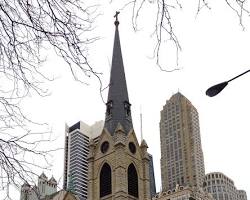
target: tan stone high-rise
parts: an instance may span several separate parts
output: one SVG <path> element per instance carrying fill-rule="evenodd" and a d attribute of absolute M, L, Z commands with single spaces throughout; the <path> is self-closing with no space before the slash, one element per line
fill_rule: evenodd
<path fill-rule="evenodd" d="M 228 177 L 224 174 L 220 172 L 212 172 L 205 175 L 205 180 L 203 185 L 204 191 L 205 191 L 211 194 L 215 200 L 247 200 L 247 196 L 245 191 L 243 190 L 238 190 L 234 184 L 234 181 Z"/>
<path fill-rule="evenodd" d="M 175 188 L 177 184 L 183 186 L 195 186 L 202 187 L 203 182 L 205 174 L 203 154 L 201 144 L 199 121 L 198 113 L 196 109 L 187 98 L 178 92 L 169 99 L 164 106 L 161 112 L 160 128 L 161 150 L 161 171 L 162 187 L 163 191 L 171 190 Z"/>
<path fill-rule="evenodd" d="M 106 114 L 104 128 L 102 134 L 97 138 L 90 140 L 88 162 L 88 200 L 150 200 L 149 170 L 149 156 L 147 152 L 147 145 L 144 139 L 140 145 L 139 144 L 134 131 L 132 122 L 130 105 L 129 101 L 126 82 L 121 51 L 118 27 L 119 23 L 116 18 L 115 27 L 116 27 L 115 34 L 113 54 L 111 71 L 108 98 L 106 105 Z"/>

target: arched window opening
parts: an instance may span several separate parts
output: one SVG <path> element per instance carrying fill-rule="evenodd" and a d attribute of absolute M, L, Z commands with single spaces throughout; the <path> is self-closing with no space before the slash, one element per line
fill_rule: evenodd
<path fill-rule="evenodd" d="M 131 113 L 131 108 L 130 110 L 131 105 L 128 101 L 124 101 L 124 106 L 126 117 L 129 117 Z"/>
<path fill-rule="evenodd" d="M 110 101 L 106 103 L 106 115 L 110 117 L 111 117 L 113 104 L 112 100 L 110 100 Z"/>
<path fill-rule="evenodd" d="M 105 163 L 102 168 L 100 174 L 100 197 L 103 197 L 112 193 L 112 182 L 111 178 L 112 180 L 111 173 L 111 167 L 106 163 Z"/>
<path fill-rule="evenodd" d="M 138 198 L 138 177 L 137 172 L 135 166 L 131 163 L 128 168 L 128 177 L 127 175 L 128 179 L 128 194 Z"/>

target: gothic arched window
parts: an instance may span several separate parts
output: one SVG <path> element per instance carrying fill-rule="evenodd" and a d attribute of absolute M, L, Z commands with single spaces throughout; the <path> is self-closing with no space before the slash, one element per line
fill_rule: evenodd
<path fill-rule="evenodd" d="M 112 113 L 112 111 L 113 103 L 111 99 L 110 101 L 106 103 L 106 116 L 107 116 L 111 117 Z"/>
<path fill-rule="evenodd" d="M 128 180 L 128 194 L 138 198 L 138 177 L 137 172 L 135 166 L 131 163 L 128 168 L 128 176 L 127 174 Z"/>
<path fill-rule="evenodd" d="M 100 174 L 100 197 L 103 197 L 112 193 L 112 182 L 111 178 L 112 180 L 111 173 L 111 167 L 106 163 L 105 163 L 102 168 Z"/>
<path fill-rule="evenodd" d="M 131 113 L 130 106 L 131 108 L 131 104 L 127 101 L 124 101 L 124 106 L 126 117 L 129 117 Z"/>

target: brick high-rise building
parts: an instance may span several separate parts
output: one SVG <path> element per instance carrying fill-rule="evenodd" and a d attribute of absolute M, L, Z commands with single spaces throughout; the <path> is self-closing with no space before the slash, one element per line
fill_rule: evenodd
<path fill-rule="evenodd" d="M 201 144 L 199 121 L 198 113 L 196 109 L 188 99 L 179 92 L 168 99 L 161 112 L 160 129 L 161 151 L 161 171 L 162 187 L 163 191 L 171 190 L 175 188 L 177 184 L 181 186 L 194 186 L 201 187 L 204 179 L 205 174 L 203 154 Z"/>

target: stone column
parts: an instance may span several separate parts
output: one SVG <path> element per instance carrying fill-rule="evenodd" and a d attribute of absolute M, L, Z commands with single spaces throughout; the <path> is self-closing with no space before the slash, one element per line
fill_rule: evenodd
<path fill-rule="evenodd" d="M 126 157 L 125 153 L 126 141 L 126 136 L 123 127 L 122 128 L 121 124 L 118 124 L 114 135 L 115 145 L 115 150 L 114 161 L 115 165 L 114 172 L 115 179 L 114 186 L 114 199 L 117 200 L 123 200 L 127 199 L 127 184 L 126 165 Z"/>
<path fill-rule="evenodd" d="M 88 200 L 93 200 L 94 198 L 94 191 L 95 193 L 94 188 L 94 155 L 95 145 L 93 140 L 90 140 L 89 147 L 88 164 Z"/>
<path fill-rule="evenodd" d="M 149 200 L 150 198 L 150 186 L 149 169 L 149 157 L 147 152 L 147 148 L 148 148 L 147 144 L 145 140 L 143 140 L 140 147 L 141 147 L 142 153 L 142 162 L 143 178 L 143 194 L 142 194 L 143 196 L 139 198 L 145 200 Z"/>

